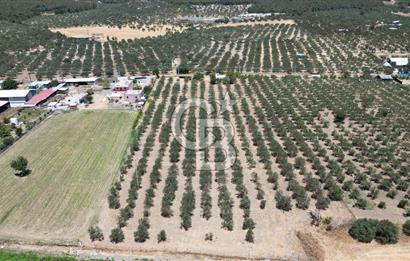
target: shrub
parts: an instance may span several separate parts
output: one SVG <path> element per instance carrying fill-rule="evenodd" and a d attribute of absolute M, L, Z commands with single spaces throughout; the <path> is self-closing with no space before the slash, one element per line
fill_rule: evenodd
<path fill-rule="evenodd" d="M 148 233 L 149 225 L 148 220 L 145 218 L 143 218 L 139 220 L 139 224 L 136 232 L 134 232 L 134 238 L 135 242 L 139 242 L 141 243 L 146 241 L 149 237 L 149 231 Z"/>
<path fill-rule="evenodd" d="M 91 242 L 92 241 L 96 241 L 96 240 L 100 241 L 104 240 L 104 236 L 101 229 L 97 226 L 90 226 L 88 230 Z"/>
<path fill-rule="evenodd" d="M 255 228 L 255 223 L 252 218 L 245 218 L 243 224 L 242 229 L 251 229 Z"/>
<path fill-rule="evenodd" d="M 350 236 L 360 242 L 369 243 L 375 238 L 376 234 L 376 228 L 378 221 L 372 219 L 368 219 L 364 218 L 366 219 L 359 219 L 354 221 L 349 231 Z"/>
<path fill-rule="evenodd" d="M 1 84 L 2 89 L 7 90 L 16 89 L 18 88 L 18 84 L 15 80 L 8 78 L 2 83 L 2 86 Z"/>
<path fill-rule="evenodd" d="M 206 233 L 205 236 L 205 240 L 208 241 L 213 241 L 213 233 Z"/>
<path fill-rule="evenodd" d="M 112 187 L 110 191 L 110 193 L 108 197 L 109 208 L 113 209 L 117 209 L 120 208 L 120 204 L 118 192 Z"/>
<path fill-rule="evenodd" d="M 315 205 L 317 209 L 319 209 L 323 210 L 327 209 L 330 203 L 330 200 L 328 198 L 324 197 L 322 192 L 319 192 L 316 196 L 316 203 Z"/>
<path fill-rule="evenodd" d="M 346 113 L 341 111 L 337 111 L 339 112 L 336 112 L 334 120 L 335 123 L 343 123 L 346 117 Z"/>
<path fill-rule="evenodd" d="M 291 198 L 289 197 L 284 196 L 280 191 L 278 191 L 275 196 L 276 202 L 276 206 L 277 208 L 285 211 L 289 211 L 292 209 Z"/>
<path fill-rule="evenodd" d="M 332 217 L 325 217 L 322 222 L 325 226 L 327 231 L 333 230 L 332 229 Z"/>
<path fill-rule="evenodd" d="M 260 209 L 264 209 L 266 205 L 266 201 L 264 198 L 262 201 L 261 199 L 260 205 Z"/>
<path fill-rule="evenodd" d="M 166 241 L 167 237 L 166 236 L 166 232 L 163 230 L 162 229 L 158 235 L 157 234 L 157 239 L 158 243 Z"/>
<path fill-rule="evenodd" d="M 388 197 L 392 199 L 394 199 L 396 197 L 397 193 L 397 191 L 395 190 L 391 190 L 385 195 Z"/>
<path fill-rule="evenodd" d="M 402 214 L 406 217 L 410 217 L 410 209 L 408 206 L 405 210 L 404 214 Z"/>
<path fill-rule="evenodd" d="M 254 236 L 253 231 L 250 227 L 247 231 L 245 239 L 247 242 L 253 243 L 254 241 Z"/>
<path fill-rule="evenodd" d="M 13 169 L 17 171 L 16 175 L 22 177 L 27 176 L 30 172 L 30 170 L 26 167 L 28 166 L 28 162 L 27 159 L 22 156 L 18 156 L 17 159 L 11 161 L 10 165 Z"/>
<path fill-rule="evenodd" d="M 204 77 L 203 73 L 199 71 L 196 71 L 194 74 L 193 79 L 198 80 L 202 80 Z"/>
<path fill-rule="evenodd" d="M 403 225 L 402 230 L 405 235 L 410 236 L 410 220 L 407 220 Z"/>
<path fill-rule="evenodd" d="M 110 241 L 113 243 L 118 243 L 123 242 L 124 238 L 124 235 L 122 230 L 120 229 L 122 228 L 116 228 L 112 229 L 110 237 Z"/>
<path fill-rule="evenodd" d="M 397 226 L 392 223 L 391 221 L 387 220 L 383 220 L 378 223 L 376 231 L 375 236 L 376 241 L 382 244 L 394 244 L 398 242 L 399 237 L 398 230 Z"/>
<path fill-rule="evenodd" d="M 349 233 L 352 237 L 360 242 L 369 243 L 374 239 L 378 242 L 382 244 L 393 244 L 398 242 L 399 236 L 398 230 L 397 226 L 388 220 L 382 220 L 380 221 L 372 219 L 359 219 L 354 221 L 351 228 L 349 229 Z"/>
<path fill-rule="evenodd" d="M 332 183 L 328 189 L 328 196 L 330 200 L 335 201 L 341 201 L 343 196 L 343 192 L 336 184 Z"/>
<path fill-rule="evenodd" d="M 366 209 L 368 203 L 366 199 L 362 198 L 358 198 L 354 206 L 360 209 L 364 209 L 362 210 Z"/>
<path fill-rule="evenodd" d="M 407 207 L 409 203 L 408 200 L 404 199 L 401 199 L 399 203 L 398 202 L 398 207 L 400 208 L 404 208 L 403 209 Z"/>
<path fill-rule="evenodd" d="M 379 201 L 378 208 L 385 209 L 386 207 L 386 203 L 382 201 L 380 203 Z"/>

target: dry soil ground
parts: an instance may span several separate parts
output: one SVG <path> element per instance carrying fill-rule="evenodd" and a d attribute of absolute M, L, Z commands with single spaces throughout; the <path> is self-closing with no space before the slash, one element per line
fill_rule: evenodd
<path fill-rule="evenodd" d="M 155 29 L 141 28 L 132 28 L 128 26 L 120 28 L 116 27 L 100 26 L 85 26 L 79 27 L 57 28 L 49 29 L 54 32 L 59 32 L 69 37 L 78 36 L 90 36 L 93 34 L 102 34 L 102 40 L 106 40 L 107 37 L 113 38 L 114 37 L 118 39 L 118 40 L 137 39 L 160 36 L 164 35 L 169 32 L 174 32 L 181 31 L 181 28 L 169 25 L 163 25 L 159 26 L 151 26 Z"/>
<path fill-rule="evenodd" d="M 136 39 L 140 39 L 150 37 L 162 36 L 169 32 L 179 32 L 183 31 L 186 27 L 171 25 L 151 25 L 148 29 L 147 27 L 141 28 L 132 28 L 128 26 L 119 28 L 118 27 L 98 26 L 87 26 L 77 27 L 59 28 L 55 28 L 49 29 L 54 32 L 59 32 L 69 37 L 78 36 L 90 36 L 94 34 L 102 34 L 102 40 L 106 40 L 107 37 L 113 38 L 114 37 L 119 40 Z M 241 26 L 264 25 L 275 25 L 279 24 L 292 25 L 297 23 L 291 19 L 284 19 L 282 20 L 254 21 L 244 22 L 237 22 L 227 23 L 212 25 L 209 27 L 232 27 Z"/>

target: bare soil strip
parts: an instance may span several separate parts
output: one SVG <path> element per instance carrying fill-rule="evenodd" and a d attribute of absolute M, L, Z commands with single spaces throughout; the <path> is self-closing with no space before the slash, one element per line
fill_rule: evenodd
<path fill-rule="evenodd" d="M 100 35 L 100 41 L 106 41 L 107 37 L 116 38 L 119 40 L 136 39 L 141 39 L 149 37 L 154 37 L 166 35 L 168 33 L 172 33 L 181 32 L 187 28 L 183 26 L 167 24 L 168 25 L 153 25 L 149 27 L 135 28 L 127 26 L 123 27 L 95 26 L 67 27 L 68 28 L 49 28 L 53 32 L 59 32 L 68 37 L 72 37 Z M 235 22 L 216 24 L 209 27 L 216 27 L 214 28 L 227 27 L 249 26 L 262 25 L 275 25 L 279 24 L 292 25 L 296 24 L 295 20 L 291 19 L 281 19 L 279 20 L 256 21 L 242 22 Z"/>

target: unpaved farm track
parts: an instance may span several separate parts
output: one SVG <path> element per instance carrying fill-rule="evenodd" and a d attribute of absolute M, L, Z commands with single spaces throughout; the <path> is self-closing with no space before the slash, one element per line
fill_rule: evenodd
<path fill-rule="evenodd" d="M 199 253 L 183 252 L 178 252 L 154 250 L 123 249 L 98 248 L 86 246 L 82 247 L 76 246 L 41 245 L 23 244 L 7 244 L 9 243 L 0 245 L 0 249 L 4 250 L 24 252 L 34 252 L 43 255 L 57 255 L 72 256 L 81 259 L 106 259 L 123 260 L 125 261 L 146 258 L 156 260 L 282 260 L 280 259 L 251 258 L 236 256 L 223 256 Z"/>

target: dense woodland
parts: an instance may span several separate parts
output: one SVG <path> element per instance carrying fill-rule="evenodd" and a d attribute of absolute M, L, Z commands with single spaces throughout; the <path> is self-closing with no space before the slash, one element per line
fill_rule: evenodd
<path fill-rule="evenodd" d="M 76 1 L 70 0 L 7 0 L 0 0 L 1 9 L 0 10 L 0 20 L 6 20 L 15 22 L 20 21 L 36 16 L 43 14 L 45 12 L 52 12 L 56 14 L 61 14 L 69 12 L 78 12 L 90 9 L 97 8 L 97 0 L 80 0 Z"/>

